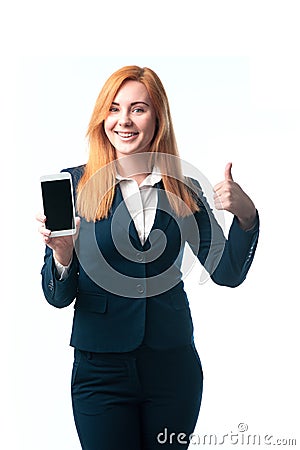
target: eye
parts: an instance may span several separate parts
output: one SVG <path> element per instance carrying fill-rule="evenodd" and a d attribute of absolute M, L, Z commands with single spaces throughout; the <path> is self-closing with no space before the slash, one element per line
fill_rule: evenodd
<path fill-rule="evenodd" d="M 115 106 L 111 106 L 109 110 L 111 112 L 117 112 L 118 110 L 119 109 Z"/>
<path fill-rule="evenodd" d="M 144 112 L 144 109 L 141 107 L 135 107 L 133 110 L 134 113 L 140 113 Z"/>

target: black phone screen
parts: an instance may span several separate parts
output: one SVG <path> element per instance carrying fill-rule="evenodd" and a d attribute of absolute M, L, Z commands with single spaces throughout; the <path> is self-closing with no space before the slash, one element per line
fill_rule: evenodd
<path fill-rule="evenodd" d="M 71 184 L 69 179 L 63 179 L 59 180 L 43 181 L 41 182 L 44 213 L 47 219 L 46 222 L 46 228 L 52 231 L 69 230 L 75 227 L 73 215 L 73 208 Z"/>

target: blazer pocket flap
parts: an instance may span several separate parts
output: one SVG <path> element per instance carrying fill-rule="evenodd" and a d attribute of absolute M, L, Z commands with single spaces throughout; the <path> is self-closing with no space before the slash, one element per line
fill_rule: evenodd
<path fill-rule="evenodd" d="M 74 307 L 75 309 L 87 311 L 97 313 L 105 313 L 107 308 L 107 296 L 104 294 L 90 293 L 85 292 L 78 294 L 76 302 Z"/>

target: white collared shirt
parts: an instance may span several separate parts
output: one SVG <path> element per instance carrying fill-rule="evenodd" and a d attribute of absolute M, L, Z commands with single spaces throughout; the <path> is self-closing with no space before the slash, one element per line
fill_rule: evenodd
<path fill-rule="evenodd" d="M 148 237 L 154 222 L 156 211 L 158 198 L 157 191 L 153 186 L 161 180 L 161 174 L 155 167 L 152 172 L 144 179 L 139 186 L 135 179 L 123 177 L 117 174 L 116 178 L 119 182 L 124 201 L 133 220 L 140 240 L 143 245 Z"/>
<path fill-rule="evenodd" d="M 152 172 L 144 179 L 140 185 L 132 178 L 123 177 L 119 174 L 116 175 L 116 179 L 119 183 L 123 198 L 127 208 L 134 222 L 141 244 L 143 245 L 148 237 L 154 222 L 157 207 L 158 197 L 157 189 L 153 186 L 162 179 L 161 174 L 158 168 L 154 167 Z M 69 268 L 72 262 L 67 266 L 61 265 L 54 257 L 56 268 L 60 277 L 60 280 L 67 278 Z"/>

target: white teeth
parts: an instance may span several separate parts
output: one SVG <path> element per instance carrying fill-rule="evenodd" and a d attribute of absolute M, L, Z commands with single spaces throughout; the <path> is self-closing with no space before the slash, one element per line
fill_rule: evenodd
<path fill-rule="evenodd" d="M 117 132 L 117 134 L 121 137 L 125 138 L 134 136 L 136 134 L 138 133 L 132 133 L 134 132 L 129 133 L 123 132 Z"/>

